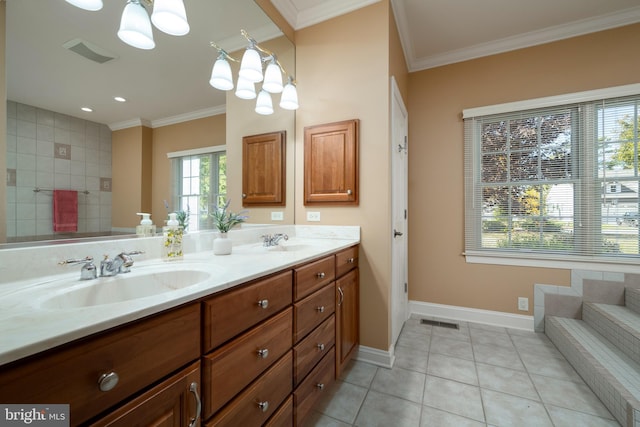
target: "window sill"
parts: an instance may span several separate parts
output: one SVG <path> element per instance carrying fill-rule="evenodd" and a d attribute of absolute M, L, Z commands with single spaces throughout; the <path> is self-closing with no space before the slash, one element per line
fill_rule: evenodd
<path fill-rule="evenodd" d="M 609 260 L 595 257 L 588 259 L 571 256 L 565 256 L 562 260 L 555 258 L 545 258 L 541 256 L 528 256 L 522 253 L 514 254 L 510 254 L 497 252 L 468 251 L 462 254 L 464 255 L 467 263 L 478 264 L 487 264 L 513 266 L 577 270 L 585 270 L 628 273 L 640 273 L 640 262 L 637 258 L 633 258 L 618 260 Z"/>

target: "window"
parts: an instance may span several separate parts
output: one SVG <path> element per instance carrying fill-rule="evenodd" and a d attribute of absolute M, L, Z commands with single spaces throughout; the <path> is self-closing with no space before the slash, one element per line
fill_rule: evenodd
<path fill-rule="evenodd" d="M 638 231 L 640 172 L 639 115 L 640 95 L 602 98 L 600 91 L 576 94 L 580 102 L 562 104 L 559 97 L 469 110 L 465 110 L 465 249 L 467 257 L 491 257 L 533 260 L 537 259 L 571 261 L 637 263 L 640 256 L 640 240 Z"/>
<path fill-rule="evenodd" d="M 214 228 L 209 212 L 226 201 L 226 152 L 223 147 L 208 147 L 210 148 L 168 154 L 172 161 L 172 167 L 174 180 L 173 191 L 174 202 L 172 206 L 177 206 L 176 210 L 181 210 L 189 213 L 188 231 L 195 231 Z"/>

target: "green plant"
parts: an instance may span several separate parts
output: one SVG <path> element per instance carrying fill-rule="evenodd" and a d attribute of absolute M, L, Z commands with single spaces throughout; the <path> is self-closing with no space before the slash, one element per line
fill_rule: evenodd
<path fill-rule="evenodd" d="M 189 225 L 189 212 L 188 210 L 186 211 L 177 211 L 176 214 L 176 218 L 178 222 L 180 227 L 185 231 L 186 231 Z"/>
<path fill-rule="evenodd" d="M 212 217 L 214 222 L 214 226 L 222 233 L 227 233 L 231 229 L 238 224 L 245 222 L 245 220 L 249 217 L 243 214 L 247 211 L 242 211 L 238 213 L 228 212 L 227 210 L 229 206 L 230 201 L 228 200 L 223 206 L 213 210 Z"/>

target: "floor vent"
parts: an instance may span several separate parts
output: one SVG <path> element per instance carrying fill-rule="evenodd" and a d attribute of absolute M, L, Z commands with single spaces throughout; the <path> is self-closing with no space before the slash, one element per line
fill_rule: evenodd
<path fill-rule="evenodd" d="M 426 319 L 421 319 L 421 324 L 423 324 L 442 327 L 454 329 L 459 329 L 459 325 L 455 323 L 446 322 L 434 320 Z"/>

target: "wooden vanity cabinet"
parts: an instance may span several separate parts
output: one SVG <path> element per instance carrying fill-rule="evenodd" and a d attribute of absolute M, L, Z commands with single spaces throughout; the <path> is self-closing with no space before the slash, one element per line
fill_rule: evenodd
<path fill-rule="evenodd" d="M 200 354 L 200 304 L 194 303 L 75 342 L 58 349 L 54 349 L 8 366 L 0 368 L 0 403 L 65 403 L 71 405 L 70 424 L 76 426 L 121 403 L 143 389 L 192 362 L 197 361 Z"/>
<path fill-rule="evenodd" d="M 359 279 L 358 256 L 358 246 L 353 246 L 336 254 L 336 348 L 336 377 L 340 377 L 344 368 L 357 351 L 359 344 Z"/>
<path fill-rule="evenodd" d="M 243 137 L 242 190 L 243 207 L 258 206 L 284 206 L 286 202 L 286 181 L 285 177 L 286 169 L 285 163 L 286 139 L 286 131 Z"/>

